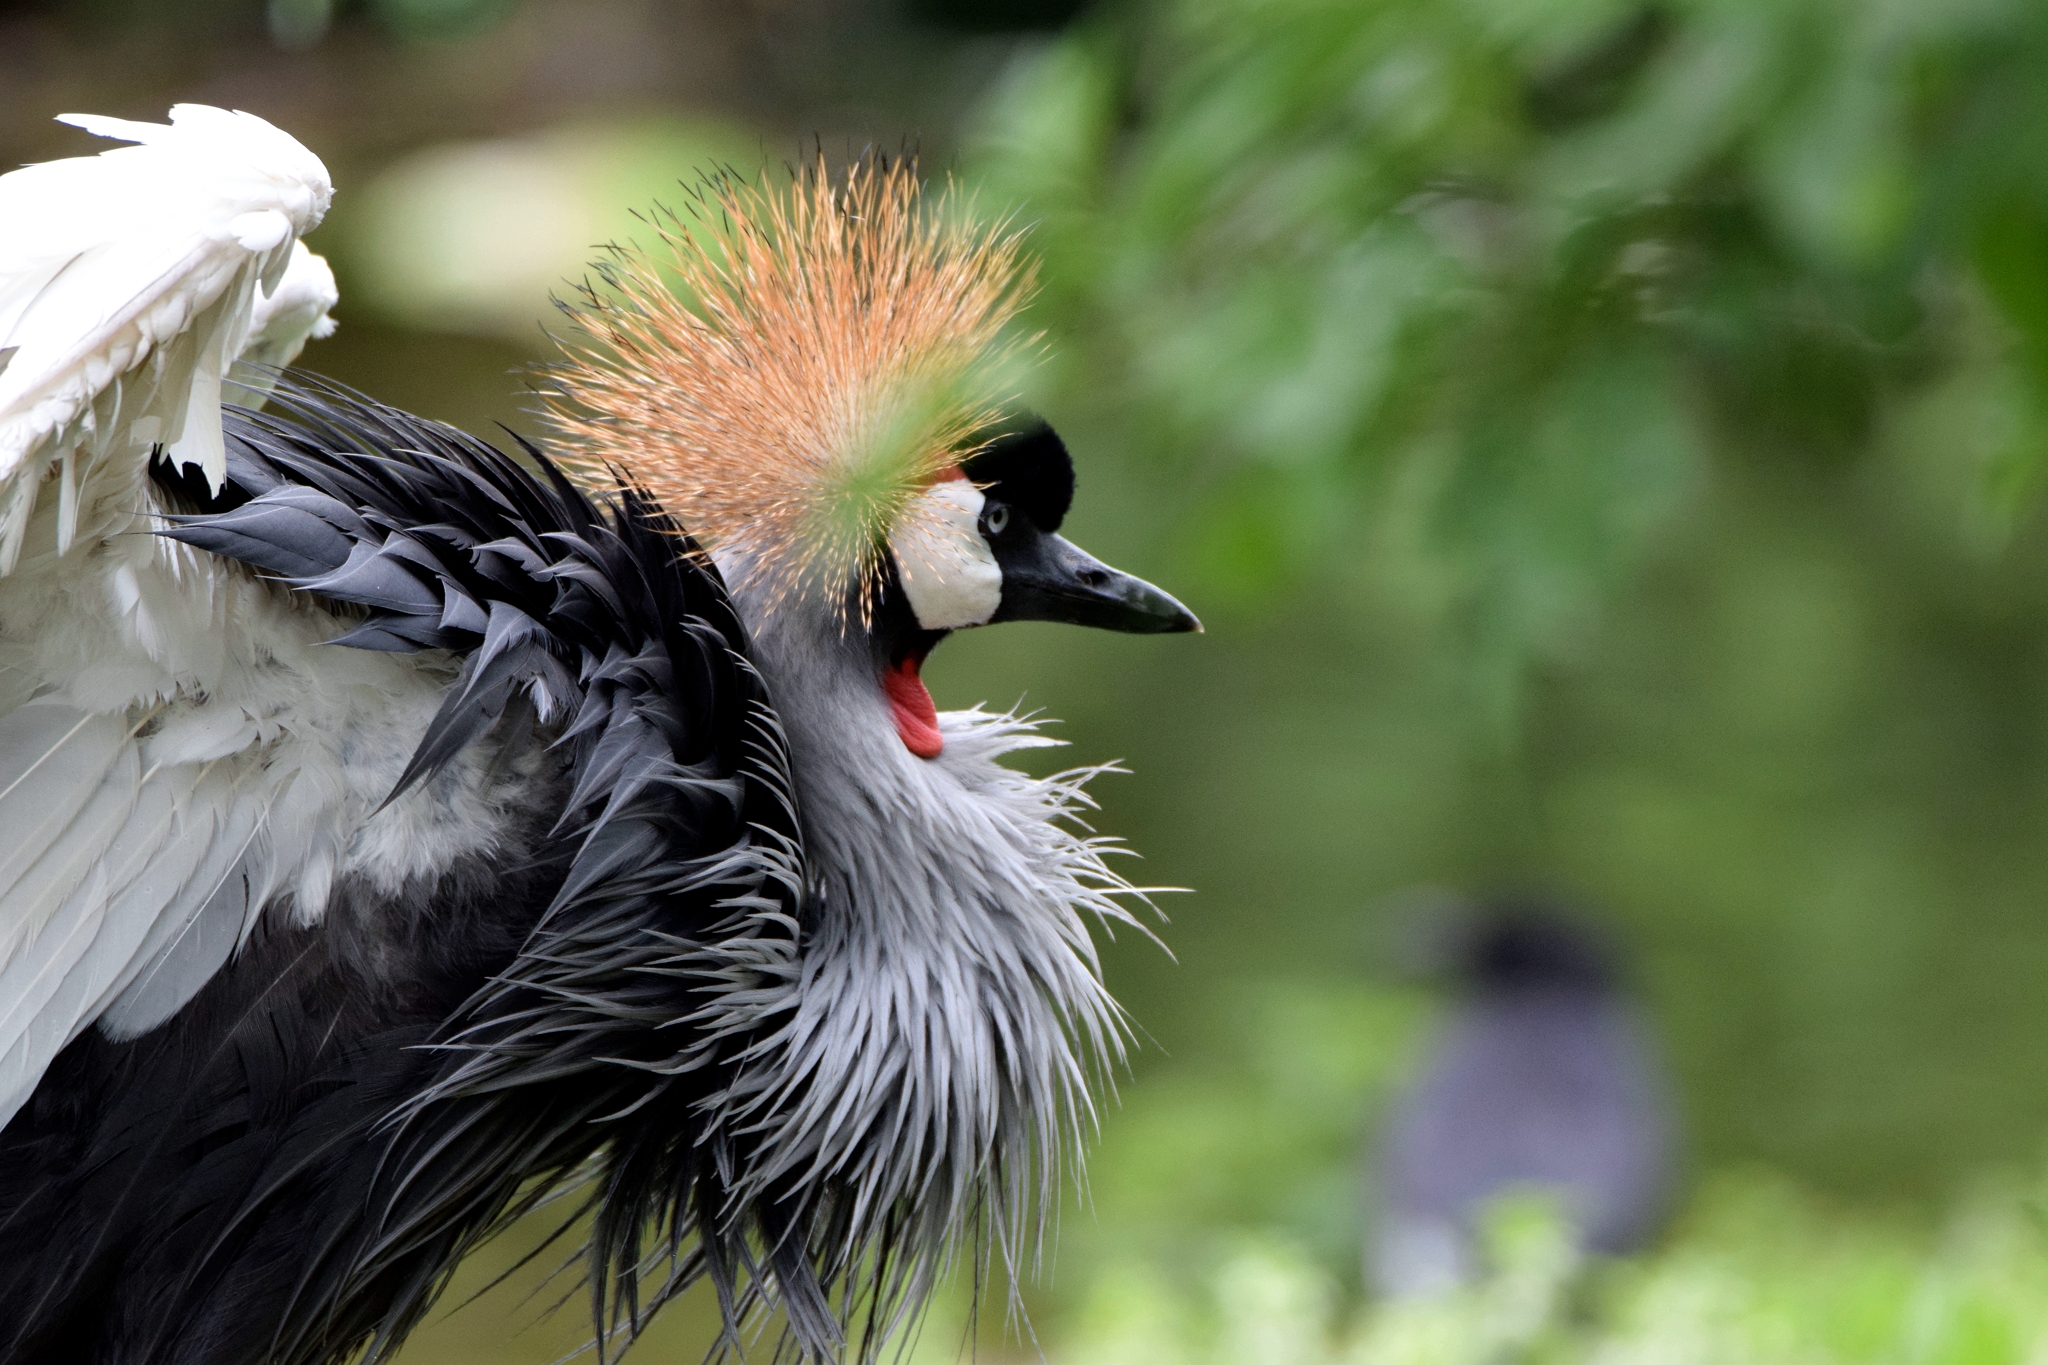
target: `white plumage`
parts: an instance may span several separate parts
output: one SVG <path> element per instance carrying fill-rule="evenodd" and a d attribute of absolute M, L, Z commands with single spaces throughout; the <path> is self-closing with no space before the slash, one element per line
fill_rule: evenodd
<path fill-rule="evenodd" d="M 983 494 L 964 478 L 940 481 L 920 495 L 924 514 L 906 517 L 891 542 L 903 587 L 920 624 L 929 629 L 950 629 L 985 624 L 1000 604 L 1002 576 L 987 543 L 976 529 L 986 503 Z"/>
<path fill-rule="evenodd" d="M 295 361 L 308 340 L 332 336 L 337 324 L 329 314 L 340 300 L 333 274 L 326 261 L 306 248 L 303 242 L 295 242 L 284 275 L 268 295 L 259 290 L 254 300 L 247 338 L 229 375 L 228 401 L 256 407 L 271 390 L 276 377 L 272 372 Z"/>
<path fill-rule="evenodd" d="M 289 136 L 251 115 L 180 104 L 166 126 L 71 114 L 62 121 L 138 145 L 25 168 L 0 178 L 0 354 L 8 358 L 0 377 L 0 573 L 13 569 L 48 466 L 59 470 L 57 548 L 68 548 L 85 514 L 80 491 L 104 462 L 133 465 L 135 453 L 162 443 L 177 463 L 197 463 L 216 487 L 225 470 L 219 419 L 220 383 L 248 337 L 256 296 L 274 292 L 291 260 L 296 239 L 317 225 L 331 201 L 331 184 L 321 162 Z"/>
<path fill-rule="evenodd" d="M 174 1013 L 228 958 L 267 901 L 286 895 L 302 922 L 319 917 L 336 873 L 357 863 L 396 881 L 476 844 L 460 776 L 398 802 L 390 830 L 364 828 L 431 716 L 449 672 L 414 658 L 316 647 L 334 634 L 334 618 L 282 597 L 238 568 L 159 539 L 146 469 L 154 446 L 220 483 L 222 386 L 239 360 L 230 401 L 260 403 L 273 377 L 258 367 L 289 364 L 309 337 L 329 334 L 337 295 L 329 267 L 296 239 L 319 223 L 332 195 L 325 167 L 295 140 L 255 116 L 181 104 L 167 126 L 69 114 L 65 122 L 137 145 L 0 175 L 0 714 L 0 1126 L 14 1114 L 60 1049 L 95 1021 L 113 1037 L 135 1036 Z"/>

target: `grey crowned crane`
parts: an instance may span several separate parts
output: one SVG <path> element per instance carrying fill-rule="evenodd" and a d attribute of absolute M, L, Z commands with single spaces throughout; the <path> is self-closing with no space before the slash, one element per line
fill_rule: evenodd
<path fill-rule="evenodd" d="M 584 1270 L 600 1338 L 619 1345 L 681 1288 L 708 1280 L 729 1329 L 781 1309 L 783 1355 L 872 1358 L 956 1254 L 1012 1270 L 1027 1253 L 1057 1163 L 1085 1127 L 1094 1070 L 1122 1046 L 1090 937 L 1134 893 L 1077 820 L 1087 772 L 1035 779 L 1000 760 L 1043 739 L 1015 715 L 935 712 L 918 668 L 950 630 L 1011 619 L 1058 620 L 1139 633 L 1198 629 L 1180 604 L 1060 538 L 1074 477 L 1060 438 L 999 401 L 1008 327 L 1030 279 L 1013 239 L 930 204 L 902 165 L 800 175 L 786 193 L 714 181 L 694 227 L 670 224 L 664 257 L 616 256 L 576 306 L 586 334 L 554 373 L 555 455 L 512 453 L 333 386 L 277 376 L 336 301 L 331 274 L 298 243 L 329 205 L 326 169 L 293 139 L 253 115 L 180 105 L 168 125 L 66 116 L 125 147 L 0 176 L 0 1360 L 13 1365 L 306 1365 L 387 1355 L 478 1241 L 563 1190 L 589 1220 Z"/>

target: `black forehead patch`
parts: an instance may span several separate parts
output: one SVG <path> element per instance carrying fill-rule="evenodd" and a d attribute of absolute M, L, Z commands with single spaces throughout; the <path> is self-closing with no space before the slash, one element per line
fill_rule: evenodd
<path fill-rule="evenodd" d="M 1062 440 L 1046 422 L 1036 419 L 1028 425 L 998 438 L 963 463 L 963 472 L 977 484 L 988 485 L 988 494 L 1024 512 L 1045 533 L 1057 532 L 1070 506 L 1076 486 L 1072 460 Z"/>

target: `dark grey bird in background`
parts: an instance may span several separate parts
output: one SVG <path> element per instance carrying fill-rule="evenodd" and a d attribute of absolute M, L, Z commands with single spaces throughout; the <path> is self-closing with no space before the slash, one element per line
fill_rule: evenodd
<path fill-rule="evenodd" d="M 1463 990 L 1414 1083 L 1393 1105 L 1367 1185 L 1372 1221 L 1366 1269 L 1369 1284 L 1386 1295 L 1411 1296 L 1441 1291 L 1468 1280 L 1481 1268 L 1475 1235 L 1491 1203 L 1521 1190 L 1549 1192 L 1586 1253 L 1620 1254 L 1641 1248 L 1659 1227 L 1673 1180 L 1674 1120 L 1665 1068 L 1601 938 L 1549 906 L 1527 899 L 1490 903 L 1463 935 L 1458 968 Z"/>

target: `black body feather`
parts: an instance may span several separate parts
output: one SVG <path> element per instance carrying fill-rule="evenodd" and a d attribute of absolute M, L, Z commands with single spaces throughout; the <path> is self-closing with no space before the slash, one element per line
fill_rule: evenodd
<path fill-rule="evenodd" d="M 857 1270 L 827 1250 L 843 1232 L 830 1184 L 742 1196 L 750 1143 L 711 1101 L 738 1083 L 749 1036 L 715 1008 L 796 971 L 805 868 L 779 725 L 722 582 L 659 510 L 629 488 L 609 510 L 595 505 L 529 448 L 525 465 L 467 436 L 329 387 L 282 390 L 274 413 L 229 418 L 230 483 L 217 497 L 159 470 L 170 500 L 194 509 L 166 533 L 348 609 L 337 647 L 454 651 L 462 667 L 400 785 L 429 781 L 456 754 L 479 741 L 528 764 L 541 803 L 508 821 L 503 842 L 516 856 L 470 860 L 393 901 L 345 880 L 315 928 L 272 912 L 233 962 L 166 1025 L 126 1043 L 87 1031 L 64 1052 L 0 1140 L 0 1357 L 10 1365 L 311 1365 L 386 1352 L 419 1319 L 467 1248 L 565 1183 L 581 1179 L 594 1230 L 587 1266 L 599 1334 L 629 1338 L 660 1301 L 700 1276 L 714 1280 L 730 1324 L 771 1298 L 787 1309 L 798 1349 L 820 1357 L 838 1352 Z"/>

